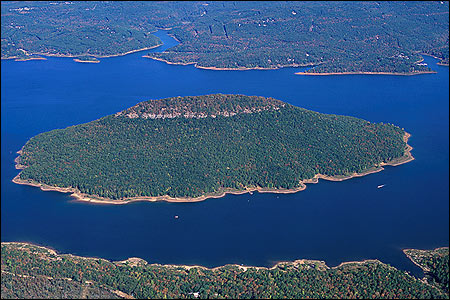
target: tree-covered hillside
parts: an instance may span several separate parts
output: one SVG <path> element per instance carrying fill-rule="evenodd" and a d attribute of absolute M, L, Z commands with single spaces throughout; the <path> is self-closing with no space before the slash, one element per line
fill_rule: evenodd
<path fill-rule="evenodd" d="M 23 148 L 18 163 L 26 168 L 20 173 L 20 180 L 30 180 L 52 186 L 75 188 L 83 193 L 114 199 L 145 196 L 196 197 L 203 195 L 218 194 L 226 190 L 244 190 L 248 188 L 291 189 L 303 186 L 301 180 L 309 179 L 318 174 L 331 176 L 352 174 L 404 156 L 406 146 L 403 130 L 391 124 L 376 124 L 352 117 L 322 114 L 293 106 L 274 99 L 252 96 L 215 94 L 206 96 L 179 97 L 143 102 L 127 110 L 88 123 L 43 133 L 30 139 Z"/>
<path fill-rule="evenodd" d="M 296 299 L 449 299 L 448 294 L 437 287 L 432 286 L 400 270 L 378 261 L 351 262 L 330 269 L 323 261 L 301 260 L 293 262 L 279 263 L 271 269 L 231 265 L 210 269 L 199 267 L 192 267 L 149 264 L 143 260 L 134 258 L 121 262 L 111 262 L 103 259 L 89 258 L 58 254 L 51 250 L 31 245 L 19 243 L 2 243 L 1 256 L 1 299 L 12 298 L 107 298 L 118 297 L 123 298 L 156 299 L 192 299 L 196 298 L 205 299 L 279 299 L 283 298 Z M 446 257 L 448 263 L 448 247 Z"/>
<path fill-rule="evenodd" d="M 449 250 L 448 246 L 443 248 L 438 248 L 434 250 L 427 250 L 407 249 L 403 252 L 415 263 L 421 267 L 424 271 L 426 276 L 426 280 L 432 284 L 438 287 L 448 294 L 449 292 L 449 283 L 450 279 L 449 266 Z"/>
<path fill-rule="evenodd" d="M 202 16 L 191 23 L 175 28 L 169 31 L 182 43 L 161 53 L 150 53 L 150 57 L 181 63 L 194 63 L 198 66 L 205 67 L 232 68 L 275 68 L 284 66 L 315 65 L 306 72 L 312 73 L 347 72 L 369 72 L 414 73 L 430 70 L 427 66 L 421 63 L 421 53 L 433 55 L 442 59 L 443 63 L 448 64 L 449 51 L 448 44 L 449 9 L 448 2 L 400 2 L 396 1 L 376 2 L 369 1 L 359 2 L 335 2 L 313 1 L 311 2 L 264 2 L 257 5 L 246 2 L 211 3 L 205 7 Z"/>
<path fill-rule="evenodd" d="M 449 1 L 360 1 L 187 1 L 175 2 L 133 1 L 91 2 L 87 1 L 61 2 L 9 2 L 3 1 L 1 5 L 1 58 L 25 56 L 29 54 L 43 53 L 65 55 L 112 55 L 157 45 L 161 41 L 150 33 L 160 28 L 170 29 L 169 33 L 176 37 L 180 44 L 161 53 L 148 53 L 149 57 L 165 60 L 174 63 L 194 63 L 200 67 L 231 68 L 276 68 L 286 66 L 314 65 L 308 72 L 314 73 L 341 72 L 382 72 L 415 74 L 430 71 L 429 67 L 420 62 L 422 52 L 437 57 L 446 65 L 449 61 Z"/>

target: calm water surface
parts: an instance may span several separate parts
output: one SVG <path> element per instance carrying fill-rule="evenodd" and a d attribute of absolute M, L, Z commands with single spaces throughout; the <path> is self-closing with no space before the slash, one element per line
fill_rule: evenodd
<path fill-rule="evenodd" d="M 449 245 L 449 68 L 436 65 L 436 59 L 424 58 L 439 73 L 419 76 L 359 75 L 333 76 L 298 76 L 293 73 L 301 69 L 291 68 L 269 71 L 217 71 L 196 69 L 192 66 L 177 66 L 142 58 L 146 51 L 121 57 L 104 59 L 98 64 L 83 64 L 74 62 L 69 58 L 50 58 L 46 61 L 31 61 L 25 62 L 1 61 L 1 240 L 29 242 L 51 247 L 60 252 L 118 260 L 139 256 L 152 263 L 173 264 L 197 264 L 211 267 L 231 263 L 271 267 L 277 261 L 303 258 L 325 260 L 330 267 L 349 260 L 377 259 L 416 274 L 421 273 L 400 251 L 404 248 L 428 249 Z M 15 184 L 10 181 L 19 172 L 13 167 L 16 153 L 31 137 L 42 132 L 86 122 L 120 111 L 144 100 L 187 95 L 201 95 L 210 93 L 236 93 L 274 97 L 294 105 L 320 112 L 355 116 L 369 121 L 391 123 L 401 126 L 412 135 L 409 142 L 413 147 L 414 162 L 396 167 L 388 167 L 382 172 L 342 182 L 321 182 L 299 193 L 282 195 L 273 194 L 233 195 L 196 203 L 134 203 L 120 206 L 87 204 L 73 201 L 68 195 Z M 177 43 L 163 32 L 157 32 L 166 45 L 152 51 L 161 51 Z M 387 184 L 383 189 L 376 189 L 379 184 Z"/>

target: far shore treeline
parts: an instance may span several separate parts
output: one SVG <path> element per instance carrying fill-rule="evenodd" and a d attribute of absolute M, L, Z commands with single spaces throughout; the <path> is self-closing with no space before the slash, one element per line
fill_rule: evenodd
<path fill-rule="evenodd" d="M 433 72 L 422 60 L 422 53 L 436 57 L 446 66 L 449 62 L 449 1 L 211 1 L 207 2 L 201 1 L 69 1 L 46 2 L 3 1 L 1 5 L 1 59 L 11 58 L 26 59 L 33 55 L 79 57 L 77 61 L 93 62 L 82 57 L 90 56 L 101 57 L 119 55 L 141 49 L 148 49 L 161 45 L 161 40 L 152 33 L 163 28 L 180 43 L 162 52 L 148 53 L 147 57 L 177 64 L 194 64 L 199 68 L 222 69 L 251 69 L 260 68 L 271 69 L 283 67 L 312 66 L 304 72 L 311 74 L 344 73 L 370 73 L 419 74 Z"/>

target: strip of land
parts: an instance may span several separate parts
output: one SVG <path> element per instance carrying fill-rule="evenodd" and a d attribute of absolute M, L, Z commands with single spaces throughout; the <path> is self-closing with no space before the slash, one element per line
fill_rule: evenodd
<path fill-rule="evenodd" d="M 258 70 L 275 70 L 288 67 L 306 67 L 316 65 L 318 64 L 297 64 L 281 65 L 277 67 L 268 68 L 258 67 L 242 67 L 242 66 L 234 68 L 207 67 L 198 65 L 198 62 L 190 62 L 186 63 L 182 62 L 173 62 L 162 58 L 154 57 L 147 55 L 145 55 L 141 57 L 148 58 L 159 61 L 169 64 L 174 65 L 184 65 L 182 66 L 190 65 L 194 65 L 195 68 L 202 69 L 210 70 L 229 71 L 237 71 Z"/>
<path fill-rule="evenodd" d="M 302 72 L 298 72 L 294 74 L 298 75 L 397 75 L 408 76 L 426 74 L 431 74 L 438 73 L 435 71 L 418 71 L 416 72 L 403 73 L 393 72 L 340 72 L 322 73 Z"/>
<path fill-rule="evenodd" d="M 288 67 L 305 67 L 318 65 L 313 63 L 307 64 L 296 64 L 282 65 L 275 67 L 268 68 L 260 67 L 243 67 L 229 68 L 211 67 L 207 67 L 198 65 L 198 62 L 186 62 L 188 63 L 180 62 L 173 62 L 162 58 L 154 57 L 147 55 L 142 56 L 142 57 L 151 59 L 163 62 L 168 64 L 175 65 L 184 65 L 182 66 L 190 65 L 194 65 L 195 68 L 202 69 L 210 70 L 227 71 L 236 71 L 259 70 L 275 70 Z M 433 74 L 438 73 L 435 71 L 421 71 L 404 73 L 394 72 L 329 72 L 319 73 L 305 72 L 296 72 L 295 75 L 397 75 L 406 76 L 426 74 Z"/>
<path fill-rule="evenodd" d="M 383 162 L 360 173 L 354 173 L 346 175 L 329 176 L 320 174 L 316 174 L 313 178 L 302 180 L 299 187 L 292 189 L 276 189 L 257 187 L 247 187 L 243 190 L 225 189 L 217 193 L 207 194 L 197 197 L 171 197 L 167 195 L 147 197 L 147 196 L 133 197 L 117 200 L 82 193 L 77 189 L 70 187 L 65 188 L 52 186 L 30 180 L 24 180 L 19 178 L 20 173 L 14 177 L 12 181 L 17 184 L 26 185 L 37 187 L 44 191 L 55 191 L 65 193 L 73 193 L 69 195 L 77 200 L 90 203 L 109 204 L 127 204 L 132 202 L 143 201 L 156 202 L 156 201 L 179 202 L 198 202 L 213 198 L 220 198 L 230 194 L 237 195 L 254 192 L 267 193 L 279 193 L 283 194 L 294 193 L 305 190 L 308 183 L 318 183 L 318 179 L 322 179 L 330 181 L 341 181 L 351 179 L 351 178 L 364 176 L 384 170 L 383 166 L 397 166 L 415 160 L 411 153 L 412 147 L 407 143 L 411 135 L 406 132 L 403 138 L 406 144 L 405 152 L 403 156 L 392 160 L 388 162 Z M 18 156 L 15 160 L 16 164 L 16 169 L 24 169 L 25 166 L 18 164 Z M 22 154 L 21 150 L 16 153 Z"/>
<path fill-rule="evenodd" d="M 46 58 L 42 57 L 29 57 L 23 58 L 19 57 L 15 57 L 15 59 L 14 60 L 19 62 L 35 60 L 47 60 Z"/>
<path fill-rule="evenodd" d="M 265 299 L 269 298 L 316 299 L 328 298 L 339 299 L 357 298 L 368 299 L 378 298 L 395 299 L 448 299 L 447 287 L 434 283 L 430 284 L 401 270 L 375 259 L 342 263 L 334 267 L 328 267 L 324 261 L 303 259 L 286 262 L 277 262 L 273 267 L 260 267 L 232 264 L 211 268 L 195 265 L 164 265 L 153 263 L 134 257 L 121 261 L 112 261 L 95 257 L 82 257 L 69 254 L 60 254 L 51 249 L 27 243 L 1 243 L 2 298 L 42 298 L 47 297 L 57 299 L 63 298 L 76 299 L 92 298 L 96 299 L 103 298 L 110 299 L 115 296 L 129 299 L 196 298 L 204 298 Z M 432 272 L 448 276 L 448 247 L 443 251 L 427 250 L 440 266 L 432 266 Z"/>
<path fill-rule="evenodd" d="M 87 60 L 73 59 L 75 62 L 86 63 L 97 63 L 101 62 L 98 60 L 94 60 L 96 61 L 92 60 Z"/>
<path fill-rule="evenodd" d="M 156 48 L 161 46 L 163 45 L 162 43 L 157 45 L 149 47 L 142 48 L 122 53 L 115 54 L 109 55 L 99 55 L 87 54 L 89 53 L 75 55 L 69 54 L 66 55 L 62 54 L 40 53 L 33 53 L 33 55 L 41 55 L 49 57 L 73 58 L 79 57 L 84 55 L 93 57 L 98 58 L 106 58 L 122 56 L 146 50 L 148 50 Z M 11 56 L 13 57 L 0 58 L 3 60 L 11 59 L 15 59 L 15 61 L 41 60 L 46 60 L 46 58 L 44 57 L 38 57 L 22 58 L 18 56 Z M 79 62 L 86 62 L 93 63 L 91 62 L 97 63 L 97 61 L 83 61 L 78 59 L 74 59 L 74 61 Z"/>
<path fill-rule="evenodd" d="M 300 265 L 314 265 L 316 269 L 320 269 L 324 270 L 329 269 L 338 269 L 346 265 L 356 264 L 375 263 L 383 264 L 377 259 L 368 259 L 360 261 L 353 261 L 343 262 L 336 266 L 330 267 L 326 265 L 325 261 L 302 259 L 291 261 L 280 261 L 275 263 L 272 267 L 250 266 L 245 266 L 237 264 L 230 264 L 227 266 L 233 266 L 246 271 L 249 269 L 262 270 L 273 270 L 279 267 L 287 264 Z M 132 267 L 142 265 L 156 266 L 170 268 L 183 268 L 187 270 L 195 268 L 213 271 L 223 268 L 225 266 L 211 267 L 213 268 L 197 265 L 186 265 L 162 264 L 154 263 L 150 264 L 142 258 L 132 257 L 125 260 L 113 262 L 116 264 L 123 265 L 127 265 Z M 76 259 L 85 260 L 93 260 L 98 261 L 98 260 L 110 262 L 106 259 L 95 257 L 86 257 L 69 254 L 59 254 L 53 249 L 47 247 L 41 246 L 26 242 L 1 242 L 2 246 L 10 245 L 21 249 L 30 247 L 39 249 L 46 252 L 51 256 L 57 256 L 55 257 L 65 256 Z M 411 260 L 411 257 L 405 253 Z M 442 247 L 443 249 L 448 247 Z"/>

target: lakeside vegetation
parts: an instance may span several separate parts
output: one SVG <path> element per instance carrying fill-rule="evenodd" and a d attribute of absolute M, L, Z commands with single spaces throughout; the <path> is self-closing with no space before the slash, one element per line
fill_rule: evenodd
<path fill-rule="evenodd" d="M 407 147 L 402 129 L 391 124 L 373 123 L 352 117 L 318 113 L 290 105 L 276 99 L 253 96 L 213 94 L 213 95 L 178 97 L 142 102 L 124 111 L 88 123 L 50 131 L 31 138 L 25 145 L 16 161 L 22 170 L 18 178 L 23 181 L 31 181 L 57 187 L 74 188 L 82 193 L 113 199 L 165 196 L 190 198 L 211 194 L 219 194 L 228 189 L 240 191 L 257 187 L 273 190 L 303 188 L 302 180 L 310 179 L 319 174 L 327 176 L 346 176 L 362 172 L 393 160 L 404 157 Z"/>
<path fill-rule="evenodd" d="M 229 265 L 211 269 L 196 266 L 192 267 L 168 265 L 149 264 L 142 259 L 134 258 L 119 262 L 112 262 L 104 259 L 79 257 L 68 254 L 58 254 L 52 250 L 32 245 L 20 243 L 2 243 L 1 258 L 1 299 L 16 298 L 38 298 L 43 295 L 50 298 L 130 298 L 179 298 L 222 299 L 229 298 L 240 299 L 283 298 L 296 299 L 311 298 L 316 299 L 320 298 L 339 299 L 344 298 L 375 299 L 449 299 L 448 294 L 440 289 L 391 266 L 375 260 L 345 263 L 330 269 L 323 261 L 299 260 L 292 262 L 279 263 L 272 268 L 248 267 Z M 439 258 L 448 260 L 448 247 L 446 255 Z"/>
<path fill-rule="evenodd" d="M 430 283 L 436 286 L 448 294 L 449 292 L 449 283 L 450 279 L 449 266 L 449 247 L 444 247 L 430 250 L 405 249 L 404 252 L 412 261 L 424 270 L 425 274 L 425 278 L 426 282 Z"/>
<path fill-rule="evenodd" d="M 159 58 L 174 63 L 196 63 L 197 66 L 223 68 L 276 68 L 284 66 L 314 65 L 307 72 L 313 73 L 372 72 L 405 73 L 414 73 L 430 71 L 429 67 L 421 63 L 421 53 L 432 53 L 448 65 L 448 2 L 441 3 L 421 2 L 408 3 L 404 2 L 326 2 L 266 3 L 256 6 L 250 3 L 237 4 L 229 2 L 222 5 L 218 3 L 206 6 L 204 15 L 190 24 L 175 28 L 170 31 L 181 43 L 161 53 L 150 53 L 149 57 Z"/>
<path fill-rule="evenodd" d="M 43 53 L 66 56 L 93 55 L 101 56 L 118 54 L 161 44 L 160 39 L 151 34 L 159 28 L 166 28 L 181 43 L 161 53 L 149 53 L 148 56 L 173 63 L 188 64 L 194 63 L 197 67 L 235 69 L 250 68 L 276 68 L 290 66 L 314 66 L 305 72 L 316 73 L 371 72 L 415 74 L 432 70 L 422 62 L 422 53 L 438 57 L 442 64 L 449 64 L 449 1 L 383 2 L 285 1 L 263 2 L 227 1 L 200 2 L 91 2 L 76 1 L 72 2 L 40 2 L 36 3 L 2 2 L 1 7 L 2 21 L 1 58 L 23 55 L 23 51 L 29 54 Z"/>
<path fill-rule="evenodd" d="M 162 44 L 159 38 L 150 33 L 156 31 L 156 27 L 148 22 L 144 12 L 139 15 L 132 12 L 142 10 L 139 3 L 127 4 L 123 2 L 110 3 L 106 2 L 88 2 L 80 1 L 68 2 L 60 1 L 56 2 L 2 2 L 1 7 L 1 58 L 21 56 L 28 54 L 39 54 L 74 57 L 91 55 L 100 56 L 107 56 L 120 54 L 139 49 L 150 48 Z M 146 9 L 151 9 L 150 4 Z"/>

